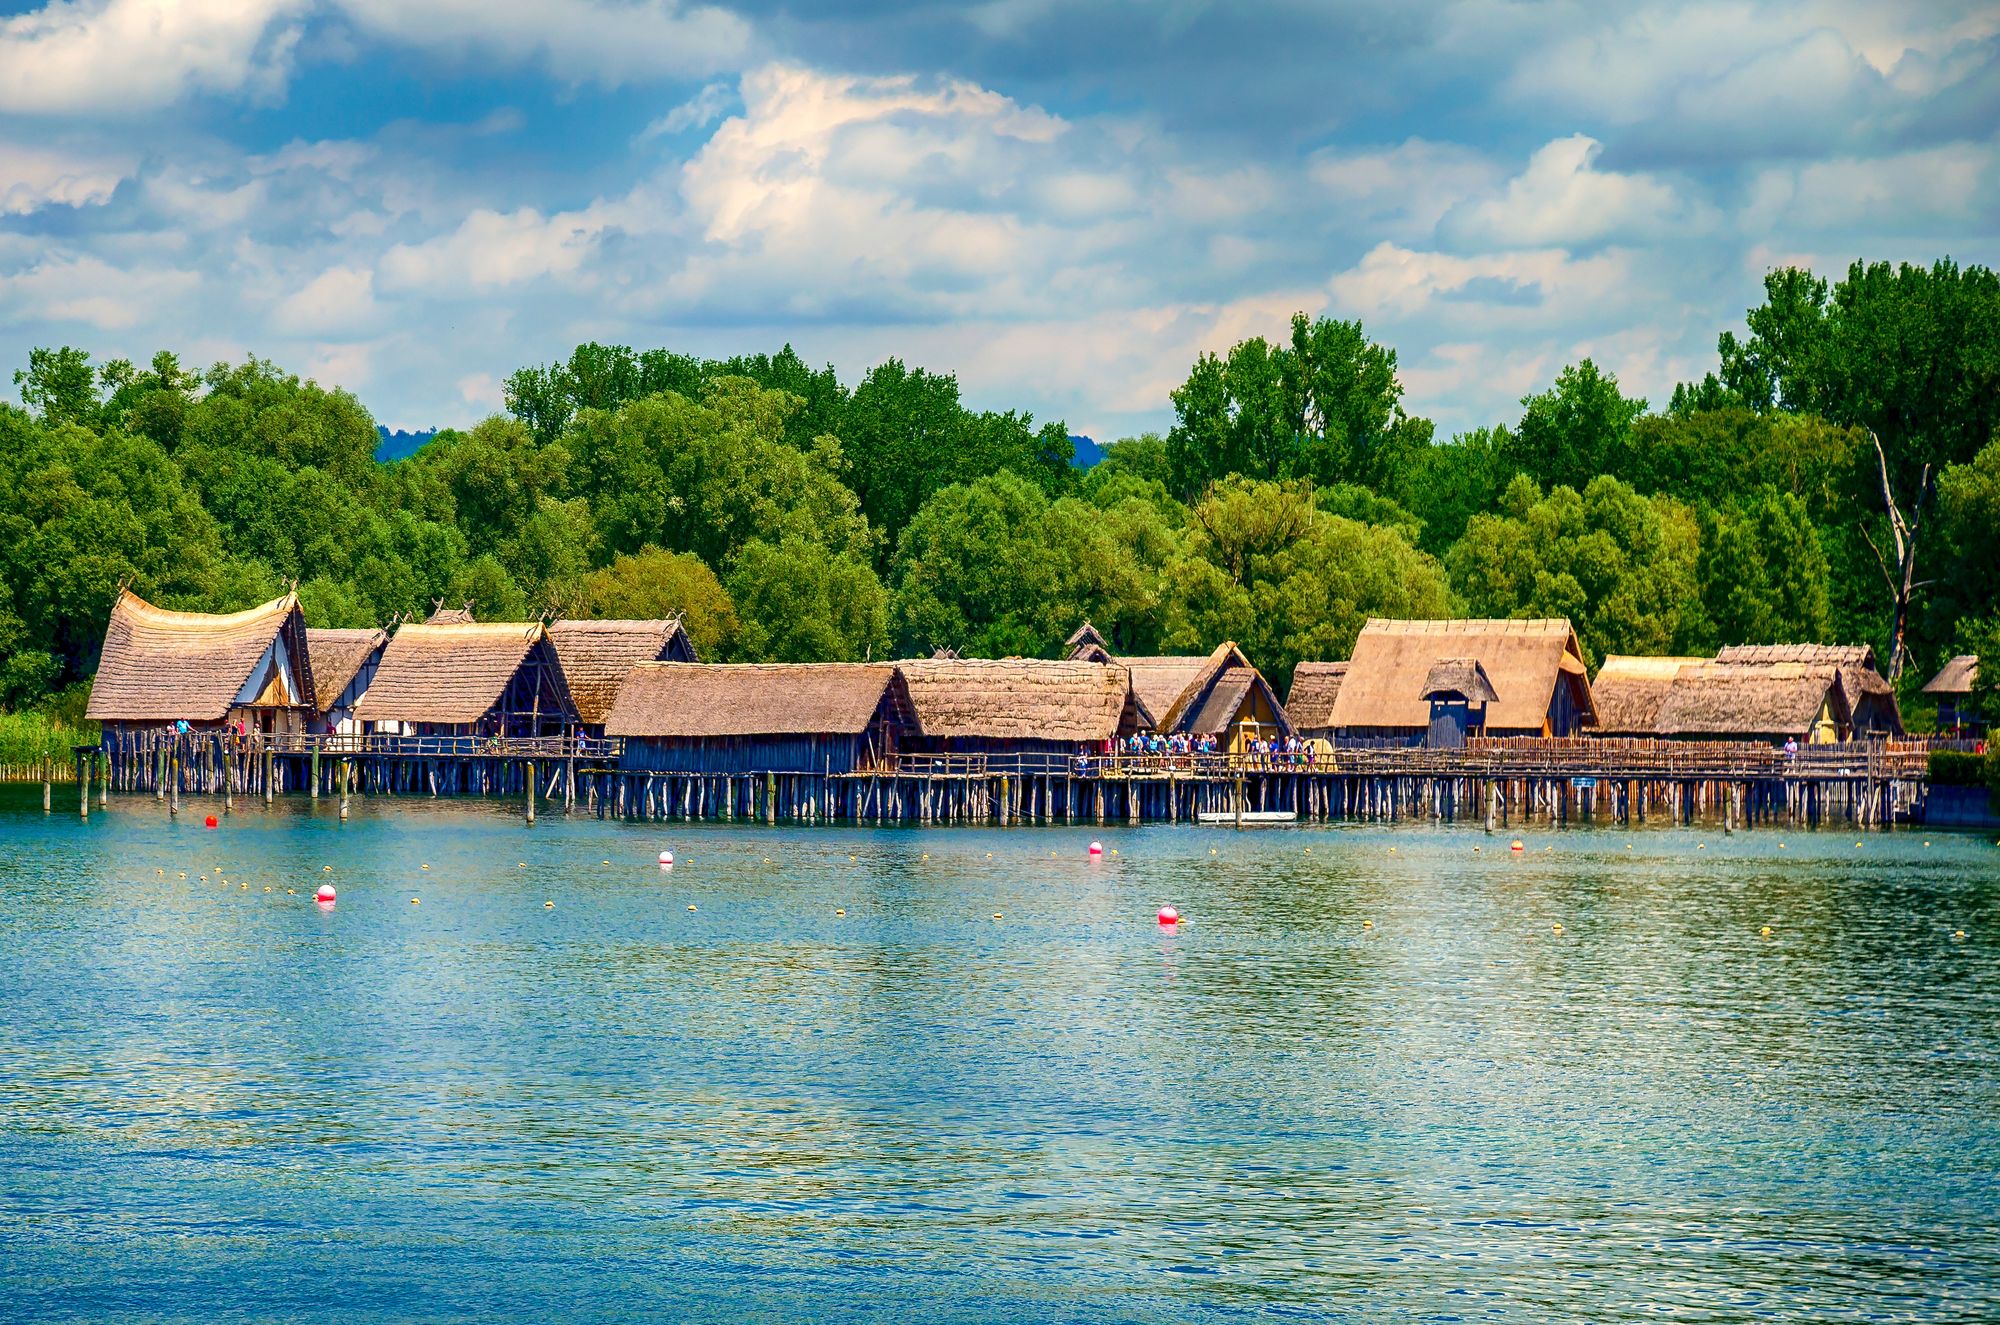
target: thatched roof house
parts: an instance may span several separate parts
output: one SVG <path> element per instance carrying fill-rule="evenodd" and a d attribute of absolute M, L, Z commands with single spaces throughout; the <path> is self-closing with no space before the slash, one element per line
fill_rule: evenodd
<path fill-rule="evenodd" d="M 225 614 L 181 612 L 158 607 L 123 589 L 113 607 L 87 711 L 88 718 L 112 725 L 155 725 L 185 720 L 192 724 L 243 723 L 265 730 L 290 730 L 307 721 L 314 707 L 314 684 L 303 616 L 295 592 L 240 612 Z"/>
<path fill-rule="evenodd" d="M 559 620 L 548 625 L 548 634 L 560 661 L 569 692 L 582 724 L 589 728 L 601 728 L 613 708 L 623 682 L 636 664 L 655 661 L 692 663 L 697 661 L 693 644 L 679 620 Z"/>
<path fill-rule="evenodd" d="M 1595 714 L 1581 650 L 1568 620 L 1559 619 L 1415 621 L 1372 619 L 1362 628 L 1333 704 L 1330 725 L 1338 740 L 1419 740 L 1428 730 L 1432 708 L 1425 696 L 1432 668 L 1443 660 L 1476 660 L 1498 697 L 1488 705 L 1484 729 L 1488 735 L 1566 736 L 1593 722 Z"/>
<path fill-rule="evenodd" d="M 1833 667 L 1839 669 L 1844 697 L 1852 717 L 1852 732 L 1855 737 L 1902 734 L 1903 726 L 1894 690 L 1881 672 L 1871 645 L 1784 644 L 1726 646 L 1717 652 L 1716 661 L 1726 663 L 1787 663 L 1815 667 Z"/>
<path fill-rule="evenodd" d="M 1966 712 L 1967 702 L 1977 682 L 1979 660 L 1975 654 L 1954 656 L 1922 689 L 1922 693 L 1934 697 L 1937 702 L 1937 725 L 1939 729 L 1976 733 L 1984 731 L 1987 725 L 1980 714 Z"/>
<path fill-rule="evenodd" d="M 1137 728 L 1138 720 L 1126 674 L 1119 668 L 1078 661 L 933 659 L 901 662 L 897 666 L 905 678 L 917 720 L 917 740 L 928 748 L 965 750 L 1073 747 L 1079 743 L 1100 743 Z"/>
<path fill-rule="evenodd" d="M 375 730 L 422 734 L 488 734 L 514 737 L 564 734 L 574 725 L 575 713 L 558 658 L 541 623 L 497 623 L 435 624 L 428 622 L 401 626 L 386 647 L 372 682 L 355 707 L 355 717 Z"/>
<path fill-rule="evenodd" d="M 1676 674 L 1660 707 L 1655 728 L 1660 735 L 1688 738 L 1781 741 L 1792 738 L 1804 744 L 1837 741 L 1847 736 L 1850 720 L 1839 667 L 1782 661 L 1754 663 L 1707 662 L 1684 666 Z"/>
<path fill-rule="evenodd" d="M 1482 665 L 1476 658 L 1450 658 L 1435 662 L 1426 676 L 1422 696 L 1426 701 L 1457 700 L 1486 705 L 1498 698 Z"/>
<path fill-rule="evenodd" d="M 1308 661 L 1298 663 L 1295 667 L 1290 691 L 1285 700 L 1285 711 L 1295 729 L 1305 736 L 1322 737 L 1330 733 L 1333 708 L 1349 665 L 1346 661 Z"/>
<path fill-rule="evenodd" d="M 1676 677 L 1684 667 L 1704 665 L 1711 660 L 1699 657 L 1663 656 L 1607 655 L 1590 687 L 1597 716 L 1596 734 L 1606 736 L 1651 736 L 1659 734 L 1658 716 Z"/>
<path fill-rule="evenodd" d="M 352 718 L 352 710 L 371 682 L 390 635 L 380 628 L 360 629 L 307 628 L 306 637 L 315 688 L 315 706 L 322 726 L 333 731 Z"/>
<path fill-rule="evenodd" d="M 1230 736 L 1232 744 L 1246 738 L 1244 729 L 1263 734 L 1291 731 L 1285 711 L 1272 688 L 1234 642 L 1226 642 L 1208 655 L 1120 656 L 1112 654 L 1101 636 L 1088 621 L 1068 639 L 1068 660 L 1120 667 L 1127 673 L 1138 726 L 1143 730 L 1198 735 Z"/>
<path fill-rule="evenodd" d="M 800 664 L 712 664 L 645 661 L 631 669 L 605 722 L 606 735 L 623 738 L 625 768 L 694 772 L 850 772 L 873 767 L 894 755 L 916 724 L 907 682 L 894 664 L 844 663 Z"/>

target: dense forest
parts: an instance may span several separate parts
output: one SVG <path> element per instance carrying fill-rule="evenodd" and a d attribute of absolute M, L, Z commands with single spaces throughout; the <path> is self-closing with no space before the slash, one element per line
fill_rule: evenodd
<path fill-rule="evenodd" d="M 1172 430 L 1110 443 L 1100 463 L 1077 470 L 1064 424 L 965 407 L 955 378 L 887 361 L 850 385 L 792 352 L 718 360 L 592 344 L 507 380 L 507 413 L 439 436 L 405 459 L 377 463 L 377 427 L 360 401 L 256 359 L 195 372 L 164 351 L 142 367 L 69 348 L 34 350 L 15 379 L 25 408 L 0 405 L 0 708 L 78 713 L 119 584 L 168 606 L 227 611 L 275 596 L 295 580 L 312 624 L 356 627 L 469 601 L 483 619 L 683 614 L 705 660 L 814 660 L 928 654 L 1050 656 L 1086 616 L 1124 652 L 1196 652 L 1235 638 L 1282 688 L 1299 659 L 1344 657 L 1367 616 L 1570 616 L 1589 653 L 1706 653 L 1722 643 L 1814 640 L 1872 642 L 1909 691 L 1953 651 L 2000 652 L 2000 282 L 1989 269 L 1930 266 L 1856 265 L 1833 284 L 1799 269 L 1773 271 L 1743 335 L 1721 334 L 1715 369 L 1656 409 L 1586 358 L 1524 401 L 1520 422 L 1445 439 L 1404 407 L 1395 354 L 1353 322 L 1295 317 L 1287 340 L 1252 339 L 1195 362 L 1174 396 Z"/>

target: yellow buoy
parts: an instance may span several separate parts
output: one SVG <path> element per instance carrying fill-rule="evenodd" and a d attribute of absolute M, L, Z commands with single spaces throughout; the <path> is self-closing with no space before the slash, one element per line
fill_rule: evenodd
<path fill-rule="evenodd" d="M 330 865 L 323 866 L 323 872 L 332 872 L 334 868 Z"/>
<path fill-rule="evenodd" d="M 1562 924 L 1558 922 L 1552 925 L 1552 932 L 1559 935 L 1564 932 L 1564 928 Z"/>
<path fill-rule="evenodd" d="M 923 853 L 919 859 L 928 860 L 928 853 Z"/>
<path fill-rule="evenodd" d="M 273 889 L 269 886 L 265 886 L 263 890 L 266 893 L 270 893 Z"/>
<path fill-rule="evenodd" d="M 1373 924 L 1372 920 L 1365 920 L 1361 923 L 1364 929 L 1373 929 Z"/>
<path fill-rule="evenodd" d="M 1391 845 L 1388 849 L 1388 853 L 1392 854 L 1396 853 L 1397 848 Z"/>
<path fill-rule="evenodd" d="M 296 895 L 296 890 L 289 888 L 287 890 L 288 895 Z"/>
<path fill-rule="evenodd" d="M 836 917 L 844 917 L 846 914 L 844 908 L 836 908 Z"/>
<path fill-rule="evenodd" d="M 553 901 L 551 900 L 545 902 L 545 909 L 552 909 L 554 905 Z"/>
<path fill-rule="evenodd" d="M 855 862 L 858 858 L 854 855 L 850 855 L 850 862 Z"/>
<path fill-rule="evenodd" d="M 1761 928 L 1760 933 L 1762 937 L 1769 938 L 1773 932 L 1772 927 L 1766 925 Z"/>
<path fill-rule="evenodd" d="M 184 881 L 187 876 L 185 871 L 181 871 L 177 876 Z"/>
<path fill-rule="evenodd" d="M 1309 846 L 1304 848 L 1305 854 L 1311 854 L 1311 849 Z"/>
<path fill-rule="evenodd" d="M 601 862 L 605 865 L 610 865 L 611 863 L 608 859 Z"/>
<path fill-rule="evenodd" d="M 687 908 L 689 912 L 695 912 L 697 909 L 696 905 L 690 903 Z"/>
<path fill-rule="evenodd" d="M 1109 854 L 1115 856 L 1119 854 L 1118 850 L 1114 847 Z M 1308 847 L 1308 853 L 1310 850 Z"/>
<path fill-rule="evenodd" d="M 1854 844 L 1857 849 L 1862 847 L 1863 845 L 1862 841 L 1858 841 Z"/>
<path fill-rule="evenodd" d="M 527 868 L 527 862 L 519 862 L 519 868 Z"/>
<path fill-rule="evenodd" d="M 410 900 L 411 905 L 418 905 L 420 899 L 416 897 L 412 897 Z"/>
<path fill-rule="evenodd" d="M 428 870 L 430 867 L 426 862 L 419 867 L 424 870 Z"/>
<path fill-rule="evenodd" d="M 1705 843 L 1700 843 L 1697 847 L 1698 850 L 1705 850 Z"/>
<path fill-rule="evenodd" d="M 1965 930 L 1959 929 L 1961 930 L 1955 930 L 1953 936 L 1955 940 L 1963 940 L 1966 936 Z"/>
<path fill-rule="evenodd" d="M 1003 914 L 999 912 L 994 912 L 992 918 L 996 921 L 1003 919 Z"/>

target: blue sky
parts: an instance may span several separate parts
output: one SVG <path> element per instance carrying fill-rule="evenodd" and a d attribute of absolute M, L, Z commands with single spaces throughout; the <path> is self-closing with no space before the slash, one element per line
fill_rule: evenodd
<path fill-rule="evenodd" d="M 253 352 L 356 393 L 390 427 L 467 424 L 498 408 L 504 375 L 590 338 L 715 355 L 791 344 L 851 377 L 887 356 L 957 373 L 971 404 L 1028 409 L 1104 439 L 1170 423 L 1169 393 L 1197 352 L 1283 329 L 1293 310 L 1355 318 L 1399 352 L 1410 406 L 1449 432 L 1517 418 L 1519 399 L 1586 354 L 1656 401 L 1710 365 L 1717 331 L 1739 324 L 1770 266 L 1803 262 L 1831 275 L 1856 257 L 2000 263 L 2000 6 L 1992 3 L 1549 3 L 1404 0 L 1319 4 L 993 0 L 980 5 L 678 4 L 646 0 L 70 0 L 0 7 L 0 340 L 9 368 L 34 344 L 82 344 L 102 359 L 172 348 L 197 365 Z"/>

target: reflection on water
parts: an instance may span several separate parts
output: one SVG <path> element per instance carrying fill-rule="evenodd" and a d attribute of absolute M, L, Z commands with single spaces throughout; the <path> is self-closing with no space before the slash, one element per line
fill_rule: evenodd
<path fill-rule="evenodd" d="M 363 802 L 343 827 L 331 807 L 254 805 L 205 832 L 198 803 L 173 823 L 139 797 L 81 824 L 7 788 L 0 816 L 0 1299 L 10 1317 L 184 1319 L 777 1317 L 781 1318 L 1164 1319 L 1265 1312 L 1354 1319 L 1980 1319 L 2000 1304 L 2000 852 L 1985 838 L 1577 831 L 1532 836 L 1520 856 L 1475 829 L 816 830 L 519 820 L 489 805 Z M 1169 900 L 1189 918 L 1177 934 L 1152 922 Z M 329 877 L 341 891 L 331 912 L 309 897 Z"/>

